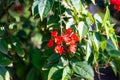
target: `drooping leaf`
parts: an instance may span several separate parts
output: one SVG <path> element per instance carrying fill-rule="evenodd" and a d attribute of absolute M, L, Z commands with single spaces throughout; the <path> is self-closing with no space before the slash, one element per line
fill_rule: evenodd
<path fill-rule="evenodd" d="M 109 21 L 110 16 L 110 12 L 108 6 L 106 8 L 106 12 L 102 23 L 104 27 L 107 37 L 108 39 L 109 37 L 109 26 L 107 24 L 108 19 Z"/>
<path fill-rule="evenodd" d="M 112 41 L 108 39 L 107 40 L 106 39 L 107 43 L 106 49 L 108 52 L 112 50 L 117 50 Z"/>
<path fill-rule="evenodd" d="M 96 30 L 99 31 L 100 29 L 100 32 L 103 28 L 102 27 L 102 19 L 99 14 L 94 14 L 94 18 L 96 27 Z"/>
<path fill-rule="evenodd" d="M 38 9 L 41 20 L 43 20 L 48 14 L 52 8 L 54 1 L 55 0 L 40 0 L 38 4 Z"/>
<path fill-rule="evenodd" d="M 86 63 L 82 62 L 76 62 L 72 64 L 72 68 L 74 72 L 82 78 L 88 79 L 89 80 L 93 80 L 94 78 L 94 72 L 91 66 Z"/>
<path fill-rule="evenodd" d="M 112 58 L 120 60 L 120 52 L 116 50 L 112 50 L 108 52 L 109 54 Z"/>
<path fill-rule="evenodd" d="M 80 0 L 71 0 L 71 2 L 74 7 L 78 13 L 81 11 L 80 8 L 80 2 L 81 4 Z"/>
<path fill-rule="evenodd" d="M 32 14 L 34 15 L 38 14 L 38 5 L 39 1 L 37 0 L 33 2 L 32 9 Z"/>
<path fill-rule="evenodd" d="M 91 40 L 87 40 L 86 51 L 86 58 L 85 58 L 87 62 L 90 56 L 92 51 L 91 52 L 92 43 L 91 45 Z"/>
<path fill-rule="evenodd" d="M 60 80 L 62 78 L 61 74 L 62 76 L 62 72 L 63 70 L 57 66 L 53 66 L 50 70 L 48 76 L 48 80 Z"/>
<path fill-rule="evenodd" d="M 80 22 L 78 25 L 78 29 L 80 37 L 80 39 L 81 39 L 86 36 L 89 30 L 88 24 L 87 26 L 84 22 Z"/>
<path fill-rule="evenodd" d="M 110 66 L 111 66 L 113 70 L 115 75 L 117 75 L 117 67 L 113 61 L 110 62 Z"/>
<path fill-rule="evenodd" d="M 71 79 L 72 72 L 69 66 L 67 66 L 63 69 L 62 80 L 67 80 Z"/>

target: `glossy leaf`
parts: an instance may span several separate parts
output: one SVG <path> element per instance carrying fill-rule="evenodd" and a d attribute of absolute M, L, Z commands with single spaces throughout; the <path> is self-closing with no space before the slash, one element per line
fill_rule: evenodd
<path fill-rule="evenodd" d="M 109 21 L 110 16 L 110 12 L 108 8 L 108 5 L 106 8 L 106 12 L 102 23 L 103 23 L 104 28 L 107 36 L 108 39 L 109 37 L 109 26 L 107 24 L 108 19 Z"/>
<path fill-rule="evenodd" d="M 67 80 L 71 79 L 72 72 L 69 66 L 67 66 L 63 69 L 62 80 Z"/>
<path fill-rule="evenodd" d="M 71 0 L 71 2 L 74 7 L 78 13 L 81 11 L 80 8 L 80 2 L 81 4 L 80 0 Z"/>
<path fill-rule="evenodd" d="M 86 49 L 86 58 L 85 58 L 87 62 L 90 56 L 92 51 L 91 50 L 92 47 L 91 40 L 87 40 Z"/>
<path fill-rule="evenodd" d="M 38 14 L 38 5 L 39 1 L 37 0 L 33 2 L 32 9 L 32 14 L 34 15 Z"/>
<path fill-rule="evenodd" d="M 80 39 L 81 39 L 86 36 L 89 30 L 88 24 L 87 26 L 84 22 L 80 22 L 78 25 L 78 29 L 80 37 Z"/>
<path fill-rule="evenodd" d="M 113 61 L 110 62 L 110 66 L 111 66 L 113 70 L 115 75 L 117 75 L 117 67 Z"/>
<path fill-rule="evenodd" d="M 89 80 L 93 80 L 94 76 L 94 72 L 91 66 L 86 63 L 82 62 L 76 62 L 72 64 L 72 68 L 75 73 L 80 76 L 82 77 L 80 78 L 84 78 Z"/>
<path fill-rule="evenodd" d="M 40 0 L 38 4 L 38 9 L 41 20 L 43 20 L 49 13 L 52 8 L 54 1 L 55 0 Z"/>
<path fill-rule="evenodd" d="M 61 74 L 62 76 L 62 71 L 64 71 L 57 66 L 55 66 L 51 68 L 48 75 L 48 80 L 60 80 L 62 78 Z"/>
<path fill-rule="evenodd" d="M 120 52 L 116 50 L 112 50 L 108 52 L 110 53 L 109 54 L 112 58 L 120 60 Z"/>

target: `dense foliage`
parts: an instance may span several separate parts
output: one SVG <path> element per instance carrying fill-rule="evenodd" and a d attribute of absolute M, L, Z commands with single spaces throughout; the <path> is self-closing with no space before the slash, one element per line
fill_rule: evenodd
<path fill-rule="evenodd" d="M 109 8 L 111 6 L 120 12 L 120 7 L 116 0 L 104 0 L 105 5 L 106 7 L 104 17 L 102 13 L 96 12 L 93 14 L 89 10 L 90 4 L 97 5 L 95 0 L 33 0 L 1 0 L 0 3 L 0 80 L 72 80 L 75 78 L 86 80 L 94 80 L 94 73 L 102 74 L 98 71 L 101 68 L 111 67 L 114 72 L 114 74 L 119 76 L 120 66 L 119 62 L 120 60 L 120 53 L 118 45 L 119 36 L 115 35 L 114 25 L 116 24 L 112 23 Z"/>

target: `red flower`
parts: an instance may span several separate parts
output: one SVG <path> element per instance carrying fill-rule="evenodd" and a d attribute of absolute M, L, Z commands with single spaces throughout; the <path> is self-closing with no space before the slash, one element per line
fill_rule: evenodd
<path fill-rule="evenodd" d="M 56 31 L 52 31 L 51 34 L 52 37 L 56 37 L 58 34 L 58 32 Z"/>
<path fill-rule="evenodd" d="M 52 47 L 54 44 L 53 40 L 50 39 L 47 44 L 48 47 Z"/>
<path fill-rule="evenodd" d="M 77 52 L 76 51 L 76 45 L 70 45 L 69 47 L 69 51 L 73 53 Z"/>
<path fill-rule="evenodd" d="M 66 32 L 66 34 L 70 36 L 71 32 L 72 32 L 72 28 L 68 28 L 65 32 Z"/>
<path fill-rule="evenodd" d="M 55 50 L 56 53 L 62 54 L 64 50 L 62 46 L 58 45 L 57 45 L 54 50 Z"/>
<path fill-rule="evenodd" d="M 120 10 L 120 0 L 110 0 L 110 3 L 114 5 L 114 9 L 118 10 L 119 12 Z"/>
<path fill-rule="evenodd" d="M 120 11 L 120 5 L 114 5 L 114 8 L 118 11 Z"/>
<path fill-rule="evenodd" d="M 71 39 L 75 40 L 75 42 L 79 41 L 79 39 L 76 33 L 74 33 L 71 35 Z"/>
<path fill-rule="evenodd" d="M 65 43 L 69 43 L 71 40 L 69 36 L 67 35 L 63 35 L 63 39 Z"/>
<path fill-rule="evenodd" d="M 57 44 L 61 44 L 63 40 L 61 36 L 57 36 L 56 38 L 55 36 L 55 43 Z"/>

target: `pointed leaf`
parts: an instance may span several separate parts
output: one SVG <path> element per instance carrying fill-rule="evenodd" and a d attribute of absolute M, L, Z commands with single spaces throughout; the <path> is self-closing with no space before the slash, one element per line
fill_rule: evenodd
<path fill-rule="evenodd" d="M 57 66 L 55 66 L 51 68 L 48 75 L 48 80 L 60 80 L 62 76 L 61 77 L 62 73 L 63 70 Z"/>
<path fill-rule="evenodd" d="M 55 0 L 40 0 L 38 5 L 38 9 L 41 20 L 43 20 L 48 14 L 52 8 L 54 1 Z"/>
<path fill-rule="evenodd" d="M 69 66 L 67 66 L 63 69 L 62 80 L 67 80 L 71 79 L 72 72 Z"/>
<path fill-rule="evenodd" d="M 73 71 L 78 75 L 82 77 L 83 78 L 90 80 L 94 80 L 94 73 L 92 67 L 86 63 L 80 62 L 76 62 L 72 64 Z"/>

